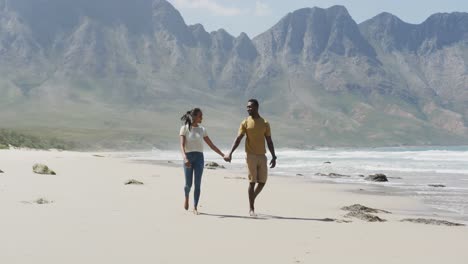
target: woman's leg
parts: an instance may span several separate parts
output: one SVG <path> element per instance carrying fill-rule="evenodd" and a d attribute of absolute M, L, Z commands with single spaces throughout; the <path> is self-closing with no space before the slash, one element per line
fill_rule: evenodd
<path fill-rule="evenodd" d="M 184 191 L 185 193 L 185 202 L 184 207 L 187 211 L 188 210 L 189 202 L 189 196 L 193 181 L 193 174 L 194 170 L 193 159 L 191 153 L 187 153 L 187 158 L 190 162 L 192 166 L 189 168 L 184 165 L 185 183 Z"/>
<path fill-rule="evenodd" d="M 197 209 L 201 191 L 201 183 L 204 167 L 204 158 L 203 153 L 197 153 L 197 156 L 196 161 L 194 165 L 194 175 L 195 181 L 194 200 L 194 205 L 196 211 Z"/>

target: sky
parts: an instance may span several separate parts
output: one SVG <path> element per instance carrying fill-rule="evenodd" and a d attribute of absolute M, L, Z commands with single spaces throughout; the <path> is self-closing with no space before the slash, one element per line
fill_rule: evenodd
<path fill-rule="evenodd" d="M 418 24 L 422 22 L 434 13 L 447 12 L 468 12 L 468 0 L 167 0 L 171 3 L 180 11 L 185 21 L 188 25 L 199 23 L 203 25 L 207 31 L 211 32 L 220 28 L 224 29 L 234 36 L 238 36 L 241 32 L 245 32 L 252 38 L 269 29 L 288 13 L 304 7 L 316 7 L 327 8 L 334 5 L 342 5 L 346 7 L 348 11 L 355 21 L 359 23 L 371 18 L 382 12 L 388 12 L 395 15 L 404 21 L 409 23 Z"/>

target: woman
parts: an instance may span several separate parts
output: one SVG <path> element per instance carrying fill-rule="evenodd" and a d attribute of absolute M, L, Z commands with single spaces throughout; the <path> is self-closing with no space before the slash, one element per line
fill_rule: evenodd
<path fill-rule="evenodd" d="M 181 120 L 185 123 L 180 130 L 180 143 L 182 155 L 184 160 L 185 182 L 185 200 L 184 207 L 187 211 L 189 207 L 189 196 L 194 178 L 195 183 L 194 198 L 194 213 L 198 215 L 198 204 L 200 193 L 201 182 L 204 166 L 203 143 L 203 139 L 210 147 L 210 148 L 224 158 L 225 155 L 214 145 L 208 136 L 206 129 L 200 125 L 202 123 L 203 115 L 201 109 L 197 108 L 194 108 L 182 116 Z"/>

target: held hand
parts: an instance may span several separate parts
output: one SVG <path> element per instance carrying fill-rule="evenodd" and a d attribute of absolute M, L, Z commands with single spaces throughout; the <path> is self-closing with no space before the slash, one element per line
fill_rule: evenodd
<path fill-rule="evenodd" d="M 270 161 L 270 168 L 275 168 L 276 166 L 276 157 L 274 158 Z"/>
<path fill-rule="evenodd" d="M 230 155 L 226 155 L 225 154 L 224 159 L 226 162 L 231 162 L 232 159 Z"/>
<path fill-rule="evenodd" d="M 186 168 L 191 168 L 191 164 L 189 160 L 188 159 L 184 159 L 184 164 Z"/>

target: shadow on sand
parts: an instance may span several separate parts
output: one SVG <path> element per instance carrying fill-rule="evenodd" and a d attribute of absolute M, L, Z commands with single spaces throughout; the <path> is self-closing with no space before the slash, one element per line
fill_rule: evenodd
<path fill-rule="evenodd" d="M 221 218 L 234 218 L 239 219 L 260 220 L 288 220 L 309 221 L 330 222 L 335 222 L 338 220 L 331 218 L 313 218 L 293 217 L 279 216 L 273 215 L 259 214 L 255 217 L 250 216 L 232 215 L 222 214 L 200 213 L 200 215 L 205 216 L 209 216 Z"/>

